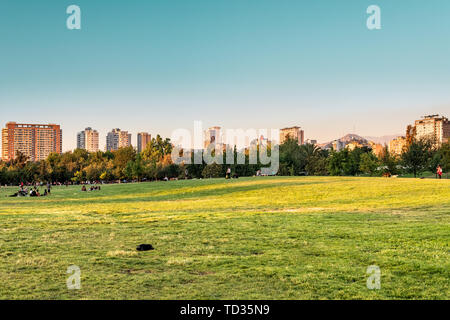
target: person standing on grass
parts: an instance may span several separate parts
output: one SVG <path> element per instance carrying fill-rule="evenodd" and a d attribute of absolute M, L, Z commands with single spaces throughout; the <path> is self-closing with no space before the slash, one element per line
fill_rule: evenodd
<path fill-rule="evenodd" d="M 437 170 L 437 174 L 440 180 L 442 177 L 442 175 L 443 171 L 440 165 L 438 165 Z"/>

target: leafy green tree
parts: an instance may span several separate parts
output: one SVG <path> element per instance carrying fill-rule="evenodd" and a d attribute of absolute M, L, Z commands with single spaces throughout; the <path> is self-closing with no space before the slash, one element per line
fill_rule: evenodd
<path fill-rule="evenodd" d="M 348 160 L 348 151 L 345 152 L 346 148 L 343 151 L 337 152 L 333 150 L 331 152 L 328 161 L 328 166 L 327 168 L 331 175 L 336 176 L 340 176 L 345 174 L 344 165 Z"/>
<path fill-rule="evenodd" d="M 305 170 L 308 175 L 328 175 L 327 164 L 327 160 L 328 152 L 323 150 L 316 145 L 307 143 L 307 144 L 303 145 L 300 147 L 306 162 L 305 166 Z"/>
<path fill-rule="evenodd" d="M 289 137 L 284 143 L 280 145 L 279 149 L 280 159 L 280 166 L 279 175 L 299 175 L 305 171 L 306 161 L 306 155 L 297 141 Z"/>
<path fill-rule="evenodd" d="M 13 166 L 19 169 L 23 169 L 29 160 L 29 158 L 24 154 L 20 151 L 18 149 L 16 152 L 15 159 L 13 160 L 12 161 Z"/>
<path fill-rule="evenodd" d="M 214 164 L 210 164 L 205 167 L 202 173 L 202 176 L 205 178 L 217 178 L 222 177 L 222 165 L 216 164 L 218 163 L 212 163 Z"/>
<path fill-rule="evenodd" d="M 366 152 L 368 153 L 363 153 L 361 156 L 360 167 L 360 171 L 364 173 L 368 174 L 372 176 L 377 174 L 380 163 L 377 157 L 371 152 Z"/>
<path fill-rule="evenodd" d="M 144 163 L 140 154 L 137 154 L 136 159 L 133 161 L 129 161 L 126 166 L 125 168 L 125 172 L 124 172 L 127 178 L 131 180 L 136 179 L 139 181 L 143 178 L 145 171 Z"/>
<path fill-rule="evenodd" d="M 153 161 L 157 162 L 164 158 L 172 153 L 173 147 L 169 138 L 164 139 L 158 134 L 156 138 L 152 138 L 151 142 L 147 145 L 146 149 L 142 152 L 142 156 L 145 161 Z"/>
<path fill-rule="evenodd" d="M 133 147 L 129 147 L 121 148 L 116 151 L 112 152 L 114 153 L 114 157 L 113 161 L 114 167 L 113 174 L 116 179 L 120 179 L 121 180 L 126 178 L 125 168 L 126 168 L 129 162 L 134 162 L 136 158 L 136 152 Z"/>
<path fill-rule="evenodd" d="M 383 174 L 394 175 L 399 173 L 399 168 L 398 170 L 399 162 L 396 156 L 389 152 L 389 150 L 387 146 L 385 146 L 379 158 Z"/>
<path fill-rule="evenodd" d="M 419 140 L 414 140 L 404 153 L 402 155 L 402 160 L 406 168 L 407 172 L 413 173 L 415 178 L 416 177 L 426 170 L 428 162 L 432 156 L 432 152 L 433 144 L 428 140 L 423 139 Z"/>
<path fill-rule="evenodd" d="M 75 176 L 71 179 L 73 182 L 77 182 L 80 183 L 86 180 L 85 177 L 84 172 L 82 171 L 78 171 L 73 175 Z"/>
<path fill-rule="evenodd" d="M 441 155 L 441 162 L 440 164 L 444 172 L 448 174 L 450 170 L 450 142 L 449 142 L 442 145 L 440 151 L 439 151 Z"/>

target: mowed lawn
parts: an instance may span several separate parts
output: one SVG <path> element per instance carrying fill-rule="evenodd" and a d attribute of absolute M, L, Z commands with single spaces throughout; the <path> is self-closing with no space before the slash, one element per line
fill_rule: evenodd
<path fill-rule="evenodd" d="M 103 186 L 101 191 L 82 193 L 80 187 L 53 187 L 52 196 L 45 198 L 5 198 L 17 189 L 2 188 L 0 192 L 0 299 L 449 299 L 450 269 L 450 180 L 329 177 L 267 177 L 263 178 L 245 178 L 229 181 L 221 179 L 144 183 Z M 381 290 L 370 290 L 366 287 L 367 269 L 371 264 L 381 268 Z M 67 290 L 67 269 L 71 264 L 81 267 L 81 290 Z M 137 252 L 136 246 L 143 243 L 153 244 L 155 251 Z"/>

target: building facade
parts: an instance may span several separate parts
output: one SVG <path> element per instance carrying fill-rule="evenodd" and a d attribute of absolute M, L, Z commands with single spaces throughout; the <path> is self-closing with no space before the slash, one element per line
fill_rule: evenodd
<path fill-rule="evenodd" d="M 205 136 L 204 146 L 205 150 L 209 145 L 213 143 L 220 144 L 222 143 L 221 128 L 222 127 L 214 126 L 216 127 L 212 127 L 207 130 L 206 129 Z"/>
<path fill-rule="evenodd" d="M 371 147 L 372 151 L 372 153 L 376 155 L 378 157 L 382 156 L 384 152 L 385 147 L 381 144 L 370 141 L 369 142 L 369 146 Z"/>
<path fill-rule="evenodd" d="M 407 141 L 406 137 L 401 136 L 394 139 L 389 142 L 389 151 L 390 153 L 395 155 L 400 156 L 406 147 L 407 143 Z"/>
<path fill-rule="evenodd" d="M 51 153 L 62 154 L 62 131 L 59 125 L 53 124 L 21 124 L 13 122 L 8 122 L 2 132 L 2 157 L 3 161 L 9 161 L 15 159 L 16 152 L 19 151 L 29 158 L 30 161 L 38 161 L 46 159 Z"/>
<path fill-rule="evenodd" d="M 151 136 L 150 134 L 145 132 L 140 132 L 142 133 L 138 133 L 137 138 L 137 149 L 138 153 L 140 153 L 145 150 L 148 144 L 151 143 Z"/>
<path fill-rule="evenodd" d="M 86 139 L 85 135 L 85 131 L 84 131 L 77 133 L 77 149 L 85 149 L 86 147 L 85 139 Z"/>
<path fill-rule="evenodd" d="M 447 117 L 442 117 L 438 115 L 428 115 L 430 116 L 425 116 L 421 119 L 415 121 L 415 134 L 417 139 L 424 138 L 431 138 L 437 145 L 448 142 L 450 137 L 450 122 Z"/>
<path fill-rule="evenodd" d="M 311 144 L 316 145 L 318 144 L 318 141 L 314 139 L 308 139 L 304 142 L 307 144 Z"/>
<path fill-rule="evenodd" d="M 299 145 L 303 145 L 304 143 L 304 132 L 300 127 L 294 126 L 296 127 L 285 128 L 280 130 L 280 144 L 282 144 L 290 138 L 296 140 Z"/>
<path fill-rule="evenodd" d="M 99 133 L 95 130 L 91 129 L 93 128 L 88 127 L 83 131 L 78 133 L 77 136 L 77 148 L 79 149 L 83 149 L 89 152 L 98 152 L 99 150 Z"/>
<path fill-rule="evenodd" d="M 129 131 L 123 131 L 117 128 L 118 129 L 113 129 L 112 131 L 107 134 L 106 143 L 106 150 L 109 151 L 115 151 L 121 148 L 127 147 L 131 146 L 131 141 L 132 135 L 127 132 Z"/>
<path fill-rule="evenodd" d="M 346 144 L 342 141 L 338 140 L 334 140 L 332 143 L 332 149 L 337 152 L 338 152 L 345 148 L 346 146 Z"/>

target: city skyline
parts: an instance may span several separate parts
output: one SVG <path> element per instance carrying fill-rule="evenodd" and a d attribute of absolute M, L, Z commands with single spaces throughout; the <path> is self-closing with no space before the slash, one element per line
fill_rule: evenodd
<path fill-rule="evenodd" d="M 318 144 L 329 142 L 350 133 L 359 135 L 363 137 L 373 137 L 396 136 L 400 136 L 405 135 L 405 129 L 409 123 L 414 123 L 419 118 L 424 118 L 426 114 L 407 120 L 398 121 L 405 124 L 402 126 L 397 126 L 400 128 L 395 132 L 381 132 L 377 135 L 371 134 L 363 134 L 360 132 L 354 132 L 355 127 L 347 129 L 347 132 L 344 128 L 335 134 L 331 134 L 328 139 L 319 139 L 304 130 L 305 127 L 312 127 L 312 124 L 302 124 L 301 127 L 304 132 L 304 141 L 311 140 L 316 140 Z M 79 133 L 83 132 L 85 130 L 79 130 L 84 126 L 76 126 L 74 137 L 69 137 L 65 128 L 65 125 L 59 124 L 64 130 L 64 136 L 62 150 L 63 152 L 72 151 L 77 148 L 77 142 Z M 175 128 L 171 131 L 167 130 L 163 130 L 170 133 L 167 135 L 154 131 L 146 129 L 142 130 L 129 130 L 127 127 L 125 130 L 131 134 L 131 146 L 138 147 L 138 133 L 148 133 L 153 138 L 157 136 L 158 134 L 164 138 L 170 138 L 172 132 L 179 128 Z M 86 129 L 91 128 L 98 133 L 99 139 L 99 151 L 105 151 L 107 147 L 107 136 L 113 127 L 107 125 L 104 130 L 96 129 L 100 126 L 87 126 Z M 24 123 L 38 123 L 51 124 L 57 122 L 51 121 L 46 121 L 45 119 L 42 121 L 19 121 L 13 120 L 3 121 L 4 124 L 9 122 Z M 182 128 L 190 130 L 193 130 L 193 124 L 187 124 Z M 445 117 L 445 114 L 440 113 L 440 115 Z M 255 129 L 250 127 L 249 127 L 244 129 Z M 294 124 L 293 127 L 295 127 L 295 122 L 290 122 Z M 280 127 L 276 129 L 281 129 L 285 127 Z M 1 146 L 0 150 L 3 150 L 3 146 Z M 231 129 L 239 129 L 237 128 L 228 128 Z M 219 125 L 219 127 L 224 127 Z"/>
<path fill-rule="evenodd" d="M 380 154 L 384 145 L 388 147 L 390 151 L 397 155 L 401 153 L 408 140 L 408 135 L 419 138 L 427 137 L 439 144 L 448 142 L 450 138 L 450 122 L 445 115 L 434 114 L 422 116 L 414 121 L 414 125 L 406 125 L 405 135 L 401 134 L 391 135 L 389 140 L 383 143 L 377 142 L 378 138 L 385 138 L 390 136 L 374 137 L 365 137 L 354 134 L 350 134 L 332 140 L 324 144 L 319 143 L 315 140 L 305 139 L 305 133 L 302 127 L 296 126 L 278 129 L 279 136 L 273 137 L 265 137 L 261 135 L 259 139 L 269 139 L 281 144 L 285 142 L 288 137 L 298 141 L 299 145 L 316 141 L 312 144 L 317 144 L 322 148 L 327 149 L 330 144 L 334 150 L 339 151 L 348 145 L 352 148 L 364 146 L 359 141 L 349 143 L 341 142 L 341 138 L 347 139 L 356 135 L 360 137 L 374 149 L 376 154 Z M 40 148 L 47 151 L 37 156 L 38 160 L 46 158 L 50 152 L 60 153 L 75 150 L 63 150 L 62 146 L 64 139 L 62 126 L 55 124 L 19 123 L 12 121 L 5 124 L 5 128 L 2 129 L 2 159 L 7 160 L 14 156 L 15 144 L 19 143 L 18 150 L 22 150 L 33 159 Z M 107 133 L 104 150 L 99 147 L 99 132 L 91 127 L 87 127 L 82 131 L 77 133 L 76 140 L 76 148 L 85 150 L 89 152 L 106 151 L 115 151 L 124 147 L 133 146 L 140 154 L 151 141 L 152 135 L 147 132 L 138 132 L 135 145 L 132 140 L 132 133 L 116 127 Z M 222 139 L 227 136 L 226 129 L 219 126 L 213 126 L 202 131 L 203 148 L 207 148 L 210 143 L 217 142 L 222 145 L 228 143 Z M 244 143 L 241 147 L 248 147 L 252 142 L 244 129 L 242 132 L 244 140 L 237 144 Z M 40 139 L 47 141 L 38 146 Z M 50 129 L 58 133 L 48 133 Z M 191 146 L 182 146 L 186 148 L 191 148 Z M 170 138 L 162 136 L 162 138 Z"/>
<path fill-rule="evenodd" d="M 229 128 L 281 128 L 301 125 L 305 132 L 305 138 L 326 142 L 349 133 L 356 133 L 362 136 L 403 135 L 405 126 L 424 114 L 446 114 L 450 108 L 449 53 L 450 20 L 446 18 L 450 3 L 444 0 L 436 0 L 426 4 L 418 1 L 377 1 L 382 13 L 382 30 L 369 31 L 366 26 L 367 8 L 373 1 L 360 1 L 303 3 L 289 0 L 282 3 L 269 0 L 258 1 L 258 6 L 236 0 L 224 3 L 199 0 L 188 4 L 184 1 L 127 2 L 77 1 L 82 11 L 82 30 L 68 30 L 65 24 L 67 3 L 56 4 L 51 2 L 30 3 L 20 0 L 10 1 L 0 12 L 0 37 L 3 43 L 0 82 L 0 121 L 59 123 L 64 129 L 63 151 L 74 150 L 76 134 L 84 127 L 93 127 L 100 132 L 100 149 L 104 151 L 106 134 L 114 126 L 131 131 L 134 146 L 138 131 L 169 137 L 178 128 L 191 129 L 194 121 L 199 120 L 210 126 L 218 125 Z M 42 22 L 36 25 L 36 16 Z"/>

